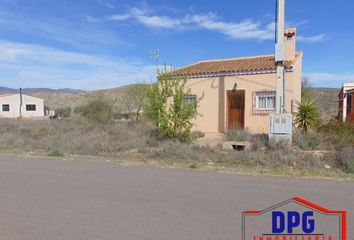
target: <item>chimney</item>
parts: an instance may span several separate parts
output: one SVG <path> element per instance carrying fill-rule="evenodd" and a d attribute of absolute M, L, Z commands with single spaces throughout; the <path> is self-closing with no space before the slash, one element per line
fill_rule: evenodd
<path fill-rule="evenodd" d="M 285 40 L 284 39 L 285 45 L 285 61 L 294 61 L 296 56 L 296 28 L 288 28 L 290 29 L 286 29 L 284 34 Z"/>

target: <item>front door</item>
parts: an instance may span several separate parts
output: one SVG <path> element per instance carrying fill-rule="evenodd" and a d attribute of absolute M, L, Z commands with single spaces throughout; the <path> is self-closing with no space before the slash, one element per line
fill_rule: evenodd
<path fill-rule="evenodd" d="M 231 91 L 227 91 L 228 107 L 228 129 L 243 129 L 244 127 L 244 123 L 245 103 L 245 90 L 235 90 L 237 91 L 229 90 Z"/>

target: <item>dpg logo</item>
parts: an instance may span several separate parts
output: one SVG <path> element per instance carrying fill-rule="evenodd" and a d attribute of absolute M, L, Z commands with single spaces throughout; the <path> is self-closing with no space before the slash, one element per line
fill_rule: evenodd
<path fill-rule="evenodd" d="M 269 208 L 262 211 L 247 211 L 243 212 L 243 225 L 242 240 L 346 240 L 346 211 L 338 210 L 333 211 L 326 209 L 302 199 L 296 197 L 294 198 Z"/>

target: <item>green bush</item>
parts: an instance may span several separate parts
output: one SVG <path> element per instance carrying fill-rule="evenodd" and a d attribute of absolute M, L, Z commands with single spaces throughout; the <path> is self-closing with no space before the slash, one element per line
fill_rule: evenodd
<path fill-rule="evenodd" d="M 63 153 L 58 150 L 53 150 L 55 151 L 51 151 L 48 155 L 50 157 L 63 157 L 64 155 L 64 153 Z"/>
<path fill-rule="evenodd" d="M 71 115 L 72 109 L 70 107 L 66 107 L 64 108 L 60 108 L 55 110 L 56 116 L 64 118 L 69 118 Z"/>
<path fill-rule="evenodd" d="M 75 109 L 75 113 L 80 115 L 84 118 L 90 121 L 96 122 L 102 124 L 106 124 L 111 123 L 114 117 L 113 104 L 109 101 L 102 98 L 98 98 L 92 100 L 85 104 L 76 108 Z"/>
<path fill-rule="evenodd" d="M 158 83 L 152 85 L 146 90 L 147 102 L 144 106 L 144 111 L 148 118 L 152 120 L 160 131 L 169 138 L 186 142 L 188 142 L 192 140 L 191 131 L 193 125 L 193 121 L 198 114 L 197 108 L 199 103 L 203 96 L 195 99 L 195 102 L 189 102 L 185 101 L 185 97 L 191 94 L 191 90 L 186 87 L 187 78 L 180 78 L 166 74 L 159 76 Z"/>
<path fill-rule="evenodd" d="M 295 125 L 297 125 L 303 132 L 307 132 L 309 128 L 317 126 L 320 122 L 320 114 L 319 110 L 317 106 L 317 101 L 315 100 L 308 100 L 306 99 L 302 101 L 304 102 L 297 102 L 297 107 L 298 111 L 293 115 L 295 116 L 294 121 Z"/>

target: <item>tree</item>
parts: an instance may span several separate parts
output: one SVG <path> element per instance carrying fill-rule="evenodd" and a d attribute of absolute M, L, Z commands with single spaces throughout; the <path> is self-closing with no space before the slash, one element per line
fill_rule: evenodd
<path fill-rule="evenodd" d="M 297 101 L 298 112 L 295 113 L 295 117 L 294 122 L 302 131 L 306 133 L 310 127 L 312 127 L 317 126 L 320 122 L 320 114 L 319 110 L 317 106 L 317 100 L 313 100 L 305 99 L 302 103 L 298 102 Z"/>
<path fill-rule="evenodd" d="M 310 86 L 311 88 L 310 82 L 308 77 L 302 77 L 301 81 L 301 85 L 302 91 L 301 90 L 302 95 L 301 93 L 302 100 L 308 100 L 312 99 L 311 97 L 311 93 Z"/>
<path fill-rule="evenodd" d="M 104 124 L 110 123 L 113 119 L 114 112 L 113 109 L 113 104 L 109 101 L 102 98 L 96 98 L 81 106 L 77 107 L 74 111 L 75 113 L 80 115 L 86 119 L 92 121 Z"/>
<path fill-rule="evenodd" d="M 65 108 L 60 108 L 55 110 L 55 113 L 57 117 L 62 118 L 69 118 L 71 114 L 71 110 L 72 111 L 70 107 L 63 107 Z"/>
<path fill-rule="evenodd" d="M 161 132 L 168 137 L 174 139 L 178 139 L 182 141 L 191 141 L 191 130 L 193 126 L 193 121 L 198 114 L 197 108 L 199 103 L 204 96 L 192 98 L 195 101 L 186 101 L 186 96 L 193 96 L 190 89 L 186 88 L 187 79 L 173 76 L 166 74 L 158 76 L 158 83 L 152 84 L 147 90 L 147 102 L 144 106 L 144 112 L 156 125 Z"/>
<path fill-rule="evenodd" d="M 145 84 L 136 84 L 129 86 L 129 87 L 126 91 L 123 96 L 123 103 L 130 119 L 130 120 L 134 121 L 138 121 L 141 115 L 141 112 L 146 99 L 146 93 L 147 85 Z"/>

